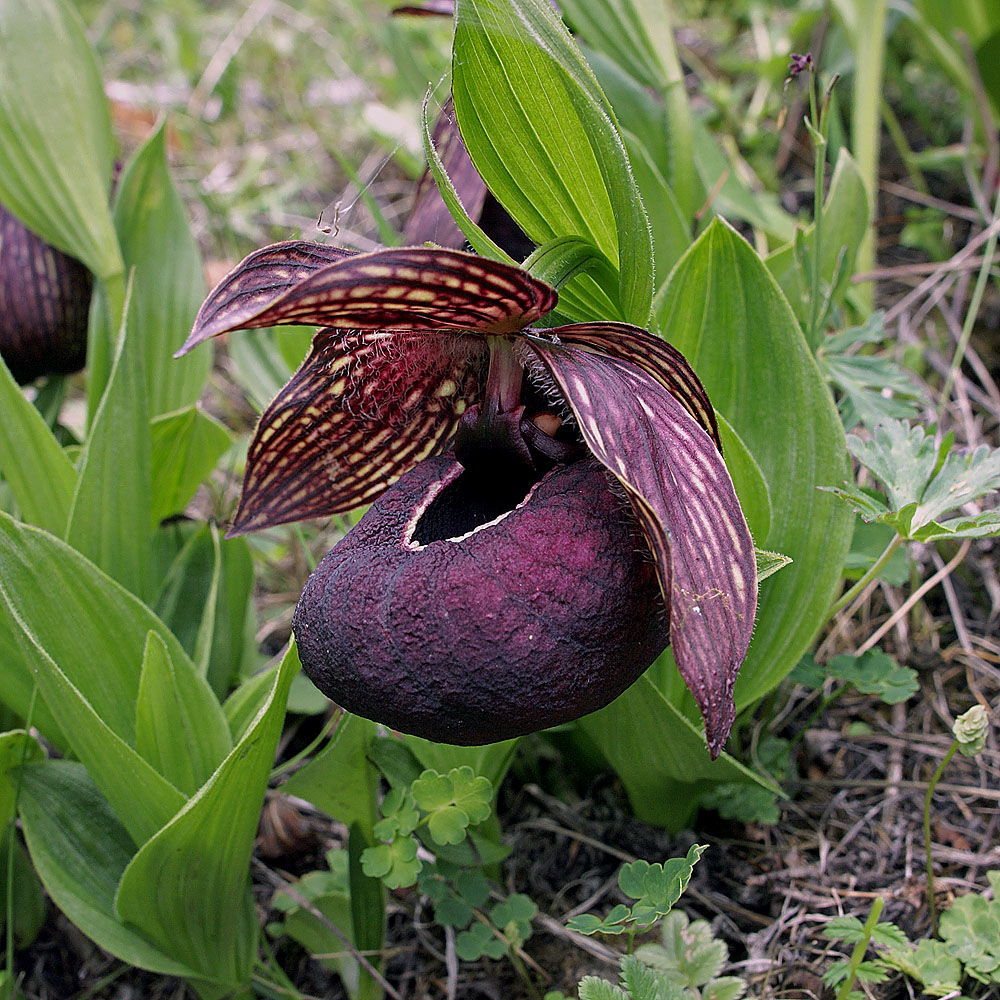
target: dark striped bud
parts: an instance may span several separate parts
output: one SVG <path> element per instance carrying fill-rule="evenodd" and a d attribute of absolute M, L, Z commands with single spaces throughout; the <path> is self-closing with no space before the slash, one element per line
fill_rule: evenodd
<path fill-rule="evenodd" d="M 93 282 L 90 273 L 80 262 L 53 248 L 0 205 L 0 354 L 19 384 L 25 384 L 44 374 L 67 374 L 79 370 L 85 364 L 88 315 Z"/>

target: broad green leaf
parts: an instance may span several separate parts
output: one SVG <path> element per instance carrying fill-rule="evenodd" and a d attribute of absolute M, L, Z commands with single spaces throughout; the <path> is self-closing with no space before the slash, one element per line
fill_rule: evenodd
<path fill-rule="evenodd" d="M 153 528 L 169 516 L 182 513 L 197 489 L 208 477 L 232 441 L 230 434 L 220 423 L 193 405 L 185 409 L 155 417 L 151 425 L 151 473 L 152 487 L 151 510 Z"/>
<path fill-rule="evenodd" d="M 760 467 L 730 423 L 720 414 L 716 414 L 722 445 L 723 456 L 752 535 L 757 540 L 765 540 L 769 535 L 772 516 L 769 492 Z"/>
<path fill-rule="evenodd" d="M 133 321 L 135 301 L 127 305 L 108 382 L 97 409 L 80 462 L 80 474 L 66 530 L 66 539 L 77 549 L 139 597 L 148 601 L 152 589 L 150 432 L 146 385 L 143 367 L 143 345 Z"/>
<path fill-rule="evenodd" d="M 703 729 L 693 723 L 665 698 L 651 678 L 654 668 L 608 706 L 580 720 L 579 725 L 596 744 L 623 781 L 633 810 L 639 819 L 675 830 L 683 829 L 693 817 L 698 801 L 698 791 L 720 782 L 752 782 L 771 789 L 769 784 L 724 752 L 713 763 L 708 757 Z"/>
<path fill-rule="evenodd" d="M 41 695 L 46 700 L 72 747 L 135 841 L 139 844 L 161 827 L 184 804 L 184 796 L 152 767 L 138 752 L 109 727 L 41 645 L 14 608 L 9 593 L 0 580 L 0 597 L 20 630 L 18 637 L 24 655 L 33 659 L 35 675 Z"/>
<path fill-rule="evenodd" d="M 63 913 L 98 945 L 129 964 L 167 975 L 190 976 L 193 971 L 166 951 L 158 949 L 135 930 L 124 925 L 114 914 L 113 902 L 118 883 L 136 848 L 131 839 L 81 763 L 54 760 L 25 767 L 20 810 L 25 837 L 33 862 L 50 896 Z"/>
<path fill-rule="evenodd" d="M 141 337 L 150 416 L 156 416 L 192 405 L 199 399 L 211 368 L 212 352 L 192 352 L 177 360 L 172 357 L 189 333 L 205 293 L 201 257 L 187 220 L 185 209 L 168 173 L 166 154 L 166 125 L 164 120 L 125 166 L 116 189 L 113 216 L 126 268 L 132 272 L 132 308 L 130 319 L 135 335 Z"/>
<path fill-rule="evenodd" d="M 79 259 L 102 280 L 121 273 L 123 265 L 108 206 L 113 156 L 113 141 L 109 110 L 98 67 L 75 8 L 65 0 L 0 0 L 0 177 L 0 201 L 34 231 L 57 248 Z"/>
<path fill-rule="evenodd" d="M 703 382 L 714 406 L 732 425 L 756 461 L 767 484 L 772 510 L 782 515 L 772 518 L 769 536 L 755 539 L 760 547 L 790 556 L 792 564 L 762 583 L 754 636 L 736 685 L 737 707 L 744 707 L 772 688 L 790 671 L 822 625 L 839 582 L 853 527 L 851 514 L 839 509 L 817 488 L 842 483 L 849 473 L 845 440 L 838 416 L 796 319 L 768 271 L 748 244 L 725 224 L 716 219 L 677 265 L 654 308 L 659 331 L 685 355 Z M 682 698 L 681 688 L 670 686 Z"/>
<path fill-rule="evenodd" d="M 234 742 L 238 742 L 268 697 L 279 664 L 275 664 L 243 681 L 224 702 L 223 709 Z"/>
<path fill-rule="evenodd" d="M 245 734 L 207 782 L 165 827 L 144 844 L 123 873 L 115 900 L 115 910 L 122 921 L 143 931 L 158 947 L 170 952 L 208 982 L 238 985 L 248 979 L 256 956 L 258 927 L 249 885 L 249 865 L 263 798 L 283 720 L 288 687 L 299 663 L 292 646 L 276 675 L 269 696 Z"/>
<path fill-rule="evenodd" d="M 20 629 L 8 613 L 4 604 L 0 600 L 0 663 L 4 664 L 0 672 L 0 703 L 20 718 L 26 717 L 36 685 L 29 663 L 23 657 L 22 647 L 18 638 Z M 69 745 L 44 700 L 36 697 L 33 709 L 33 725 L 53 747 L 65 751 Z"/>
<path fill-rule="evenodd" d="M 0 411 L 3 415 L 0 425 L 0 473 L 7 482 L 24 520 L 60 535 L 65 527 L 71 506 L 77 477 L 72 463 L 54 437 L 38 410 L 27 400 L 0 357 Z"/>
<path fill-rule="evenodd" d="M 366 756 L 376 731 L 375 724 L 365 719 L 344 713 L 328 745 L 308 763 L 293 775 L 281 788 L 287 793 L 307 800 L 349 827 L 357 823 L 369 836 L 376 818 L 377 772 Z"/>
<path fill-rule="evenodd" d="M 187 666 L 186 660 L 176 664 L 171 660 L 165 642 L 152 630 L 147 637 L 136 709 L 136 749 L 161 774 L 186 796 L 192 795 L 211 775 L 220 762 L 233 747 L 227 721 L 217 700 L 205 681 Z"/>
<path fill-rule="evenodd" d="M 152 630 L 163 639 L 175 664 L 186 656 L 176 638 L 145 605 L 64 542 L 36 528 L 22 524 L 0 512 L 0 578 L 6 597 L 0 601 L 0 636 L 9 635 L 10 641 L 0 641 L 5 659 L 0 681 L 5 687 L 11 674 L 30 680 L 38 663 L 37 654 L 20 649 L 15 637 L 26 628 L 110 729 L 131 745 L 135 738 L 135 708 L 147 633 Z M 45 729 L 37 705 L 35 721 L 47 738 L 66 748 L 58 730 L 54 734 Z M 3 699 L 23 716 L 28 703 L 10 701 L 4 688 Z M 46 703 L 47 712 L 59 709 Z"/>
<path fill-rule="evenodd" d="M 856 164 L 846 149 L 841 148 L 824 204 L 820 252 L 820 297 L 824 298 L 840 270 L 846 277 L 852 274 L 855 257 L 868 226 L 869 208 L 864 184 Z M 794 241 L 768 255 L 765 262 L 784 293 L 796 315 L 803 324 L 808 321 L 812 258 L 815 241 L 815 224 L 802 231 L 797 247 Z"/>
<path fill-rule="evenodd" d="M 653 288 L 652 249 L 648 223 L 613 113 L 590 68 L 547 0 L 458 0 L 453 63 L 453 96 L 460 130 L 471 159 L 491 191 L 530 238 L 540 245 L 562 236 L 583 236 L 619 265 L 619 299 L 625 319 L 645 327 Z"/>
<path fill-rule="evenodd" d="M 163 571 L 154 605 L 156 612 L 177 636 L 185 650 L 195 661 L 198 672 L 207 678 L 217 697 L 222 698 L 242 666 L 246 651 L 246 623 L 248 614 L 252 614 L 249 603 L 253 582 L 253 566 L 247 542 L 244 538 L 220 539 L 215 525 L 178 522 L 163 527 L 156 541 L 158 548 L 174 554 L 169 566 Z"/>

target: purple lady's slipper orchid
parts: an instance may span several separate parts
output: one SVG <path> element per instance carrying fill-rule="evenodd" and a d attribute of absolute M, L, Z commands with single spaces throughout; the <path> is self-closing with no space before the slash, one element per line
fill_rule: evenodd
<path fill-rule="evenodd" d="M 23 385 L 45 374 L 68 374 L 79 370 L 85 363 L 88 314 L 93 282 L 90 273 L 83 264 L 52 247 L 0 205 L 0 355 L 17 381 Z"/>
<path fill-rule="evenodd" d="M 749 643 L 756 606 L 756 568 L 752 541 L 721 454 L 714 412 L 697 377 L 677 350 L 642 329 L 611 321 L 532 329 L 556 305 L 557 291 L 515 267 L 454 250 L 408 247 L 361 254 L 305 242 L 286 242 L 252 253 L 209 295 L 181 352 L 224 332 L 286 323 L 319 325 L 310 356 L 261 417 L 249 450 L 243 492 L 232 530 L 237 533 L 344 511 L 375 501 L 360 523 L 321 561 L 299 601 L 293 624 L 304 668 L 321 689 L 344 708 L 429 739 L 477 745 L 541 729 L 597 709 L 628 687 L 670 640 L 678 666 L 704 717 L 710 754 L 717 756 L 734 720 L 733 684 Z"/>

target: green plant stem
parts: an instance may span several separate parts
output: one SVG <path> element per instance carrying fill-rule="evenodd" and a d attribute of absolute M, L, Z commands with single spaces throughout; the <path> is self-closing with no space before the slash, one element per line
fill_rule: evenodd
<path fill-rule="evenodd" d="M 850 603 L 856 597 L 873 581 L 892 556 L 904 539 L 897 533 L 880 556 L 858 581 L 837 600 L 830 608 L 827 614 L 827 619 L 831 618 Z"/>
<path fill-rule="evenodd" d="M 838 992 L 836 1000 L 847 1000 L 853 987 L 857 974 L 875 927 L 880 917 L 884 904 L 884 899 L 877 896 L 873 903 L 871 912 L 864 926 L 861 939 L 857 942 L 852 952 L 849 962 L 848 973 Z"/>
<path fill-rule="evenodd" d="M 885 29 L 888 0 L 859 0 L 856 6 L 856 20 L 854 26 L 855 69 L 852 116 L 852 137 L 854 156 L 869 199 L 871 222 L 860 245 L 856 262 L 856 270 L 863 273 L 874 269 L 875 254 L 874 221 L 877 205 L 877 180 L 879 164 L 879 142 L 880 108 L 885 50 Z M 866 311 L 870 309 L 874 300 L 874 284 L 866 284 L 857 289 Z"/>
<path fill-rule="evenodd" d="M 998 238 L 998 230 L 994 229 L 986 243 L 983 255 L 983 260 L 966 314 L 960 338 L 944 385 L 942 389 L 937 417 L 939 423 L 947 405 L 951 390 L 967 349 L 994 261 Z M 1000 214 L 1000 191 L 998 191 L 992 222 L 995 222 Z"/>
<path fill-rule="evenodd" d="M 923 817 L 924 834 L 926 858 L 927 894 L 931 930 L 932 934 L 937 932 L 937 918 L 932 857 L 932 848 L 930 824 L 930 811 L 933 792 L 945 769 L 957 750 L 959 745 L 957 740 L 955 740 L 936 770 L 929 784 L 925 795 Z"/>
<path fill-rule="evenodd" d="M 827 150 L 827 145 L 824 132 L 824 115 L 818 113 L 816 90 L 818 79 L 811 75 L 809 91 L 810 107 L 810 119 L 814 127 L 810 130 L 814 147 L 814 220 L 813 241 L 811 253 L 811 285 L 809 321 L 806 333 L 807 341 L 814 353 L 822 340 L 820 328 L 820 276 L 825 167 Z"/>

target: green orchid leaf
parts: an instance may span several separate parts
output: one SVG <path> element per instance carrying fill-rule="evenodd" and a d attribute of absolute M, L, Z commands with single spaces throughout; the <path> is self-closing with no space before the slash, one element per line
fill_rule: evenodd
<path fill-rule="evenodd" d="M 27 399 L 0 357 L 0 410 L 4 414 L 0 424 L 0 472 L 9 487 L 24 520 L 55 534 L 63 533 L 69 515 L 77 480 L 76 470 L 36 407 Z M 23 461 L 26 455 L 33 456 L 30 462 Z"/>
<path fill-rule="evenodd" d="M 149 837 L 184 805 L 184 795 L 149 764 L 142 755 L 110 728 L 42 646 L 13 606 L 9 593 L 0 582 L 0 595 L 19 630 L 18 637 L 24 655 L 33 660 L 35 675 L 41 695 L 51 707 L 62 730 L 69 734 L 73 750 L 84 764 L 134 840 L 139 843 Z"/>
<path fill-rule="evenodd" d="M 817 492 L 817 487 L 841 484 L 849 474 L 844 435 L 832 401 L 799 326 L 775 282 L 751 247 L 727 225 L 716 219 L 676 266 L 655 304 L 655 319 L 661 333 L 689 359 L 717 409 L 732 425 L 763 473 L 772 509 L 783 514 L 772 519 L 768 537 L 754 539 L 760 547 L 787 555 L 793 562 L 762 584 L 753 641 L 736 683 L 737 708 L 747 706 L 777 684 L 794 666 L 824 621 L 839 582 L 853 527 L 852 515 L 832 497 Z M 672 678 L 663 678 L 670 696 L 688 712 L 694 706 Z M 761 365 L 760 358 L 782 357 L 781 365 Z M 782 406 L 760 406 L 761 399 L 782 399 Z"/>
<path fill-rule="evenodd" d="M 453 69 L 453 97 L 461 135 L 474 165 L 491 191 L 530 238 L 540 245 L 565 235 L 586 238 L 618 265 L 618 288 L 611 298 L 620 301 L 625 319 L 645 327 L 653 289 L 652 247 L 648 224 L 611 107 L 586 61 L 546 0 L 516 0 L 508 4 L 489 0 L 459 0 L 456 11 Z"/>
<path fill-rule="evenodd" d="M 228 986 L 248 982 L 257 953 L 258 924 L 250 891 L 249 865 L 266 786 L 283 722 L 288 687 L 300 664 L 293 645 L 283 660 L 267 698 L 243 737 L 183 809 L 142 847 L 125 869 L 115 899 L 115 910 L 122 921 L 141 930 L 152 942 L 196 971 L 198 978 Z"/>
<path fill-rule="evenodd" d="M 129 297 L 118 338 L 111 373 L 95 415 L 80 461 L 79 479 L 65 533 L 68 542 L 139 597 L 148 600 L 152 595 L 152 503 L 148 401 L 143 358 L 144 347 L 134 323 L 135 302 Z"/>
<path fill-rule="evenodd" d="M 661 677 L 676 671 L 669 649 L 635 684 L 604 709 L 584 718 L 578 723 L 621 777 L 637 818 L 674 830 L 681 830 L 690 822 L 697 807 L 698 791 L 720 782 L 750 783 L 759 785 L 781 796 L 781 791 L 724 752 L 713 762 L 707 757 L 704 730 L 695 724 L 663 695 Z"/>
<path fill-rule="evenodd" d="M 155 946 L 138 931 L 122 923 L 114 912 L 114 898 L 120 879 L 136 848 L 125 827 L 113 812 L 82 764 L 59 759 L 25 767 L 19 808 L 26 842 L 33 862 L 49 895 L 64 914 L 99 946 L 129 964 L 165 975 L 189 977 L 194 971 L 170 953 Z"/>
<path fill-rule="evenodd" d="M 191 796 L 205 783 L 232 747 L 230 732 L 224 713 L 207 683 L 187 666 L 187 662 L 173 663 L 165 642 L 152 630 L 147 637 L 136 709 L 136 749 L 161 774 L 186 796 Z"/>
<path fill-rule="evenodd" d="M 184 409 L 155 417 L 151 425 L 151 521 L 153 528 L 169 516 L 182 513 L 198 488 L 207 478 L 232 442 L 231 434 L 223 425 L 193 405 Z"/>
<path fill-rule="evenodd" d="M 724 458 L 753 538 L 760 540 L 766 539 L 770 532 L 772 513 L 769 491 L 760 467 L 730 423 L 720 414 L 716 414 Z"/>
<path fill-rule="evenodd" d="M 163 557 L 158 573 L 160 590 L 153 604 L 157 613 L 176 635 L 187 653 L 195 659 L 198 672 L 207 679 L 217 697 L 222 698 L 255 648 L 252 635 L 247 635 L 248 620 L 252 624 L 252 610 L 249 603 L 253 585 L 253 565 L 245 538 L 223 539 L 214 525 L 180 520 L 164 526 L 155 538 L 156 552 Z"/>
<path fill-rule="evenodd" d="M 176 360 L 172 356 L 188 335 L 205 294 L 201 256 L 189 226 L 183 204 L 169 176 L 166 157 L 166 122 L 162 122 L 124 167 L 116 189 L 113 216 L 126 267 L 131 273 L 132 310 L 129 319 L 142 343 L 149 413 L 153 417 L 194 405 L 200 397 L 212 363 L 211 351 L 194 352 Z"/>
<path fill-rule="evenodd" d="M 102 280 L 122 274 L 123 266 L 109 208 L 113 154 L 113 140 L 109 109 L 98 67 L 75 6 L 63 0 L 39 0 L 29 3 L 18 0 L 1 0 L 0 5 L 0 64 L 5 68 L 0 78 L 0 202 L 47 242 L 81 261 Z"/>

